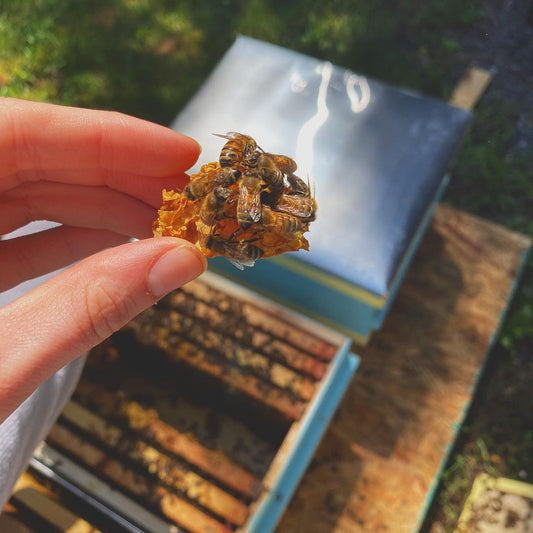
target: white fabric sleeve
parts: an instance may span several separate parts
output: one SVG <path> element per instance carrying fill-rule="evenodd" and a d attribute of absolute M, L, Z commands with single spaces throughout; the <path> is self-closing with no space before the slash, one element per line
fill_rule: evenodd
<path fill-rule="evenodd" d="M 86 353 L 63 368 L 45 382 L 10 415 L 0 426 L 0 512 L 10 496 L 13 487 L 18 478 L 25 468 L 35 448 L 45 437 L 71 395 L 79 379 L 86 357 Z M 23 283 L 12 289 L 0 294 L 0 307 L 21 296 L 56 273 L 55 272 Z M 47 222 L 38 222 L 30 224 L 24 228 L 6 237 L 10 238 L 46 229 L 55 225 Z"/>

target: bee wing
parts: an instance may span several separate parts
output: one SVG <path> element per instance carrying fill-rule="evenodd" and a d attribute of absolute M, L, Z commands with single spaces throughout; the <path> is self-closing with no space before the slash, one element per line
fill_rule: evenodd
<path fill-rule="evenodd" d="M 285 204 L 277 204 L 279 205 L 275 206 L 275 211 L 282 213 L 285 213 L 294 216 L 298 216 L 298 212 L 297 210 L 293 208 L 293 206 Z"/>
<path fill-rule="evenodd" d="M 248 187 L 242 182 L 239 195 L 239 202 L 243 211 L 249 214 L 252 221 L 256 223 L 261 219 L 261 191 L 260 186 L 256 187 Z"/>
<path fill-rule="evenodd" d="M 230 138 L 227 136 L 222 134 L 212 133 L 212 135 L 222 138 L 229 140 Z"/>
<path fill-rule="evenodd" d="M 275 211 L 288 214 L 293 216 L 300 217 L 302 216 L 301 207 L 297 204 L 298 200 L 294 199 L 299 197 L 286 196 L 288 197 L 282 197 L 282 198 L 275 207 Z"/>
<path fill-rule="evenodd" d="M 229 258 L 225 258 L 238 269 L 242 271 L 243 269 L 244 271 L 244 265 L 240 262 Z"/>
<path fill-rule="evenodd" d="M 212 133 L 213 135 L 229 140 L 242 136 L 243 135 L 237 132 L 228 132 L 225 134 Z"/>
<path fill-rule="evenodd" d="M 275 211 L 288 214 L 296 217 L 310 221 L 316 217 L 316 200 L 312 197 L 293 195 L 284 195 L 275 207 Z"/>
<path fill-rule="evenodd" d="M 252 220 L 256 223 L 260 220 L 261 216 L 261 212 L 262 208 L 260 196 L 260 191 L 256 191 L 258 192 L 254 192 L 250 206 L 249 213 Z"/>
<path fill-rule="evenodd" d="M 244 267 L 253 267 L 255 263 L 255 260 L 251 260 L 239 261 L 233 259 L 227 258 L 237 269 L 242 270 L 244 270 Z"/>
<path fill-rule="evenodd" d="M 313 175 L 312 174 L 307 176 L 307 180 L 308 188 L 310 191 L 310 196 L 313 198 L 315 198 L 316 188 L 316 183 Z"/>

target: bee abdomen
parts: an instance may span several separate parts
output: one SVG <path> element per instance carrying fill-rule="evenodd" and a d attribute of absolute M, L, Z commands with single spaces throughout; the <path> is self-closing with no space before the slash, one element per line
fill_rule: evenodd
<path fill-rule="evenodd" d="M 228 187 L 235 183 L 241 176 L 241 171 L 237 169 L 233 168 L 224 168 L 219 170 L 219 174 L 215 179 L 215 183 L 224 187 Z"/>
<path fill-rule="evenodd" d="M 307 225 L 308 221 L 289 214 L 273 211 L 268 208 L 263 208 L 261 223 L 265 227 L 281 233 L 294 233 L 303 229 Z"/>
<path fill-rule="evenodd" d="M 230 167 L 239 161 L 239 153 L 232 149 L 222 149 L 219 160 L 221 167 Z"/>

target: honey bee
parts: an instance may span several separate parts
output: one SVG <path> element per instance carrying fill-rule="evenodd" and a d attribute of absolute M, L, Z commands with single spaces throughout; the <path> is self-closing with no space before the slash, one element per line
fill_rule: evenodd
<path fill-rule="evenodd" d="M 244 266 L 253 266 L 256 260 L 260 258 L 263 254 L 263 250 L 249 241 L 233 241 L 225 238 L 219 235 L 210 235 L 206 241 L 206 248 L 218 255 L 223 255 L 227 258 L 237 267 L 242 270 Z"/>
<path fill-rule="evenodd" d="M 257 165 L 254 169 L 250 169 L 248 172 L 258 177 L 265 185 L 261 199 L 266 205 L 274 205 L 277 200 L 284 190 L 284 176 L 282 172 L 277 166 L 268 153 L 259 153 Z"/>
<path fill-rule="evenodd" d="M 275 211 L 288 214 L 299 218 L 306 222 L 310 222 L 316 219 L 317 203 L 314 197 L 307 196 L 283 194 L 279 199 L 275 207 Z"/>
<path fill-rule="evenodd" d="M 292 175 L 297 169 L 297 163 L 291 158 L 287 156 L 269 153 L 264 152 L 264 154 L 270 158 L 281 172 L 288 175 Z"/>
<path fill-rule="evenodd" d="M 220 168 L 201 175 L 197 178 L 191 181 L 184 189 L 184 193 L 189 200 L 196 200 L 199 198 L 203 197 L 213 190 L 216 186 L 228 187 L 234 184 L 241 176 L 241 170 L 234 168 L 227 167 L 225 168 Z"/>
<path fill-rule="evenodd" d="M 293 233 L 305 229 L 309 223 L 309 219 L 305 219 L 298 216 L 286 213 L 274 211 L 268 207 L 263 207 L 262 211 L 261 224 L 264 228 L 280 234 Z"/>
<path fill-rule="evenodd" d="M 199 215 L 202 222 L 208 226 L 213 226 L 219 218 L 220 219 L 227 201 L 231 194 L 230 189 L 220 186 L 218 186 L 206 195 L 202 202 Z"/>
<path fill-rule="evenodd" d="M 245 166 L 255 166 L 257 163 L 257 145 L 254 139 L 246 135 L 241 134 L 237 132 L 229 132 L 225 135 L 219 134 L 213 134 L 228 140 L 222 149 L 220 154 L 219 161 L 221 167 L 231 167 L 239 163 Z"/>
<path fill-rule="evenodd" d="M 287 194 L 294 195 L 309 196 L 311 195 L 309 187 L 303 180 L 294 174 L 287 175 L 287 180 L 289 184 L 289 188 L 288 189 Z"/>
<path fill-rule="evenodd" d="M 239 226 L 243 229 L 248 229 L 253 223 L 257 223 L 261 217 L 261 194 L 262 182 L 260 178 L 253 173 L 245 173 L 239 184 L 239 195 L 237 205 L 237 219 Z"/>

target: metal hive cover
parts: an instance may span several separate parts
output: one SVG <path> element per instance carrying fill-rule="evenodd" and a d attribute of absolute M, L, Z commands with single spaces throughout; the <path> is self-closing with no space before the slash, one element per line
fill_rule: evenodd
<path fill-rule="evenodd" d="M 172 124 L 173 128 L 197 139 L 203 147 L 200 163 L 217 160 L 223 144 L 212 134 L 236 131 L 253 136 L 265 151 L 285 154 L 295 158 L 299 166 L 297 174 L 304 179 L 311 175 L 315 178 L 318 215 L 309 232 L 310 252 L 299 252 L 291 255 L 378 295 L 385 295 L 409 244 L 428 206 L 433 200 L 449 161 L 469 121 L 470 114 L 440 101 L 395 88 L 317 59 L 246 37 L 239 37 L 201 88 Z"/>

